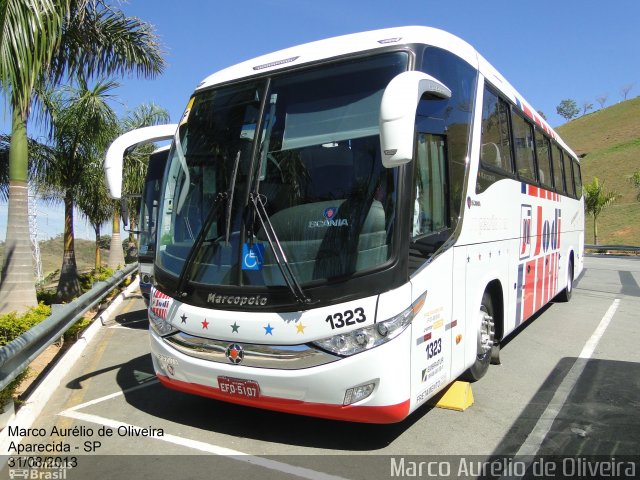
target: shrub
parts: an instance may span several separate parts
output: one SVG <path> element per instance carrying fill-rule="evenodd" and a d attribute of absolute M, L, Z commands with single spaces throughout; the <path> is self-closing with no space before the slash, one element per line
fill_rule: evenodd
<path fill-rule="evenodd" d="M 40 302 L 39 305 L 30 309 L 22 315 L 19 316 L 14 312 L 0 316 L 0 346 L 4 346 L 22 334 L 48 317 L 51 313 L 51 307 Z M 0 391 L 0 411 L 3 411 L 5 406 L 13 396 L 20 383 L 26 378 L 29 372 L 28 369 L 19 374 L 7 387 Z"/>
<path fill-rule="evenodd" d="M 22 315 L 19 316 L 14 312 L 0 316 L 0 346 L 5 345 L 39 323 L 46 318 L 51 315 L 51 307 L 40 302 L 39 305 L 31 308 Z"/>
<path fill-rule="evenodd" d="M 15 392 L 22 382 L 30 373 L 28 368 L 21 373 L 2 390 L 0 390 L 0 413 L 4 412 L 5 407 L 13 398 Z"/>
<path fill-rule="evenodd" d="M 92 288 L 93 284 L 99 281 L 103 281 L 109 278 L 113 275 L 113 270 L 107 267 L 99 267 L 101 268 L 95 269 L 88 273 L 79 275 L 79 280 L 82 291 L 85 292 Z"/>
<path fill-rule="evenodd" d="M 50 305 L 56 303 L 56 290 L 46 290 L 42 289 L 37 291 L 37 299 L 39 303 L 43 303 L 46 305 Z"/>
<path fill-rule="evenodd" d="M 91 320 L 86 318 L 82 318 L 69 328 L 64 334 L 65 340 L 75 340 L 79 332 L 80 332 L 91 323 Z"/>

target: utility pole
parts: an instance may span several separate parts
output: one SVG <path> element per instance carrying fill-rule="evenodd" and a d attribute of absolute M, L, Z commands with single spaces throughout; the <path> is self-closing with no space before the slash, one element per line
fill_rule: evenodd
<path fill-rule="evenodd" d="M 29 225 L 30 237 L 34 267 L 34 272 L 37 284 L 44 279 L 43 273 L 41 257 L 38 238 L 37 207 L 37 202 L 36 197 L 33 193 L 29 193 L 28 198 L 28 207 Z"/>

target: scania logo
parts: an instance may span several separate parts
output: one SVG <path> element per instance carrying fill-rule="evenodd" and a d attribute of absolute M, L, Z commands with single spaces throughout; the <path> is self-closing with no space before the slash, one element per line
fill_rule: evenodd
<path fill-rule="evenodd" d="M 253 306 L 263 306 L 267 304 L 268 299 L 260 295 L 246 296 L 222 295 L 210 293 L 207 298 L 207 302 L 215 304 L 233 305 L 240 306 L 248 305 Z"/>
<path fill-rule="evenodd" d="M 244 353 L 243 349 L 239 344 L 233 343 L 228 346 L 226 350 L 225 354 L 228 360 L 232 363 L 237 365 L 241 363 L 244 357 Z"/>

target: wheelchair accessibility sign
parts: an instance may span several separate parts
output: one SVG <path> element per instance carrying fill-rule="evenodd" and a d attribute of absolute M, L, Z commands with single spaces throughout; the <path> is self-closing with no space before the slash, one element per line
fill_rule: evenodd
<path fill-rule="evenodd" d="M 252 244 L 244 243 L 242 251 L 242 270 L 261 270 L 263 265 L 264 259 L 264 245 L 256 243 Z"/>

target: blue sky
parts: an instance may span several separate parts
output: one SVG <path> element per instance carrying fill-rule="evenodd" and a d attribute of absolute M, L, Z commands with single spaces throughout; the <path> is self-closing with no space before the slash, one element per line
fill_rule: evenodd
<path fill-rule="evenodd" d="M 599 106 L 595 97 L 608 95 L 605 106 L 620 102 L 622 86 L 633 84 L 629 98 L 640 95 L 640 38 L 638 34 L 640 2 L 636 0 L 611 0 L 604 2 L 569 0 L 520 1 L 516 0 L 393 0 L 327 0 L 311 2 L 302 0 L 251 0 L 224 2 L 200 0 L 130 0 L 120 6 L 126 14 L 139 17 L 153 24 L 160 38 L 168 65 L 164 74 L 155 80 L 120 79 L 119 100 L 113 107 L 121 114 L 141 103 L 153 101 L 169 110 L 173 123 L 178 120 L 193 89 L 206 76 L 222 68 L 274 50 L 333 36 L 381 28 L 408 25 L 425 25 L 444 29 L 468 41 L 511 82 L 535 109 L 543 112 L 553 127 L 565 122 L 554 110 L 561 100 L 571 97 L 581 106 L 584 101 L 592 102 L 596 110 Z M 63 230 L 61 216 L 53 210 L 42 218 L 44 238 Z M 0 132 L 9 133 L 8 111 L 4 107 L 0 111 Z M 0 238 L 4 238 L 6 226 L 6 204 L 0 204 Z M 91 227 L 87 229 L 77 220 L 78 236 L 92 235 Z M 40 206 L 40 212 L 50 211 Z"/>

